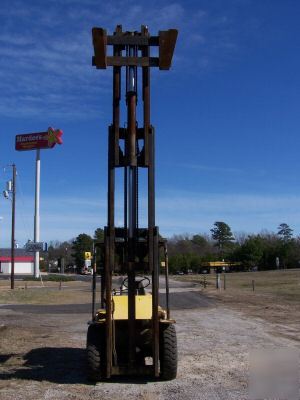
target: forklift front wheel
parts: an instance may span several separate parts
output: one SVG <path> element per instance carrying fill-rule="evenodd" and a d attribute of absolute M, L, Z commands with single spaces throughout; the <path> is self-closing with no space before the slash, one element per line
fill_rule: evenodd
<path fill-rule="evenodd" d="M 103 329 L 94 325 L 90 325 L 88 329 L 86 350 L 87 356 L 87 379 L 90 381 L 99 381 L 101 378 L 102 367 L 103 361 L 103 352 L 102 347 L 103 341 L 102 343 L 103 338 L 101 332 Z"/>
<path fill-rule="evenodd" d="M 174 324 L 168 324 L 168 325 L 160 327 L 160 364 L 161 378 L 164 380 L 171 380 L 176 378 L 177 372 L 177 341 L 176 332 Z"/>

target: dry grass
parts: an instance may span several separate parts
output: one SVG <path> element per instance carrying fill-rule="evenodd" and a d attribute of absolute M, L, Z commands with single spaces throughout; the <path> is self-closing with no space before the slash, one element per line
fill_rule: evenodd
<path fill-rule="evenodd" d="M 204 277 L 207 283 L 206 289 L 202 289 L 208 296 L 217 300 L 218 304 L 235 309 L 249 316 L 261 318 L 278 326 L 289 327 L 294 338 L 298 337 L 300 321 L 300 270 L 281 270 L 277 271 L 267 271 L 247 273 L 232 273 L 226 274 L 226 290 L 224 290 L 224 275 L 221 276 L 221 288 L 216 290 L 216 278 L 215 274 L 207 275 L 191 275 L 176 277 L 176 279 L 198 283 L 203 287 Z M 253 292 L 252 281 L 256 284 Z"/>
<path fill-rule="evenodd" d="M 10 290 L 10 281 L 0 281 L 0 304 L 58 304 L 91 303 L 91 283 L 87 282 L 62 282 L 62 285 L 58 282 L 45 282 L 43 287 L 41 282 L 31 282 L 15 281 L 15 290 Z"/>
<path fill-rule="evenodd" d="M 279 296 L 286 300 L 291 301 L 300 302 L 300 269 L 298 270 L 289 270 L 269 271 L 238 273 L 233 273 L 221 274 L 221 285 L 224 292 L 224 275 L 226 280 L 226 291 L 236 291 L 248 293 L 253 291 L 252 281 L 254 280 L 255 292 L 259 294 L 265 294 Z M 175 277 L 175 279 L 193 282 L 203 285 L 205 278 L 207 285 L 207 289 L 211 290 L 215 289 L 216 283 L 216 278 L 215 274 L 211 274 L 207 275 L 188 275 Z"/>

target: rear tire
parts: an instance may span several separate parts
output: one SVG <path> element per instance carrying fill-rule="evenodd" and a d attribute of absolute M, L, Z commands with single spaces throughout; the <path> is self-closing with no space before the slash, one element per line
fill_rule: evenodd
<path fill-rule="evenodd" d="M 87 338 L 86 352 L 87 358 L 87 379 L 90 381 L 99 381 L 101 378 L 102 372 L 104 351 L 103 350 L 104 330 L 102 326 L 90 325 L 88 329 Z"/>
<path fill-rule="evenodd" d="M 164 380 L 171 380 L 176 378 L 177 372 L 177 341 L 176 332 L 174 324 L 170 324 L 163 327 L 161 323 L 160 330 L 160 368 L 161 378 Z"/>

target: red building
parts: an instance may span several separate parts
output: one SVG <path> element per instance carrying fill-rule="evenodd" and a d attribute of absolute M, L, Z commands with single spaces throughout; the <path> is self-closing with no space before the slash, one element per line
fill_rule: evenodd
<path fill-rule="evenodd" d="M 33 274 L 34 268 L 34 253 L 30 253 L 23 249 L 15 249 L 15 274 Z M 0 249 L 0 274 L 11 274 L 11 249 Z"/>

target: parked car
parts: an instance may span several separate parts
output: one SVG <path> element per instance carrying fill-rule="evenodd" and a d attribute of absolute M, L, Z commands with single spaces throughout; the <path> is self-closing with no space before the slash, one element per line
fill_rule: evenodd
<path fill-rule="evenodd" d="M 92 274 L 92 270 L 91 268 L 83 267 L 81 270 L 81 275 L 90 275 Z"/>

